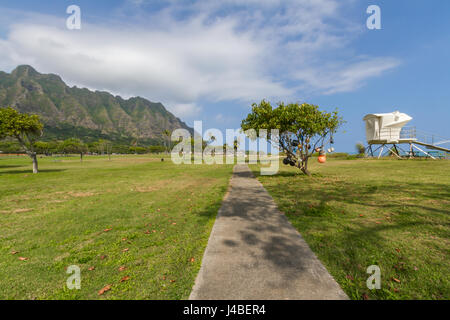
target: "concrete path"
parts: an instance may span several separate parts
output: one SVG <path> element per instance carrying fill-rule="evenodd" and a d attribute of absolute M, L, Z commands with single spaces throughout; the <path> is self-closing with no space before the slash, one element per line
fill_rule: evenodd
<path fill-rule="evenodd" d="M 190 299 L 244 300 L 307 299 L 349 299 L 310 249 L 301 236 L 278 210 L 272 198 L 258 180 L 254 178 L 247 165 L 237 165 L 234 169 L 230 190 L 225 198 L 214 225 Z"/>

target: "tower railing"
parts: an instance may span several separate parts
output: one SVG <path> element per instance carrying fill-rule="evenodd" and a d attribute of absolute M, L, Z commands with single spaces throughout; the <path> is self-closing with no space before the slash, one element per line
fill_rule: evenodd
<path fill-rule="evenodd" d="M 417 132 L 416 127 L 410 126 L 412 127 L 403 127 L 400 133 L 400 139 L 406 140 L 411 139 L 417 139 Z"/>
<path fill-rule="evenodd" d="M 400 138 L 403 139 L 415 139 L 419 142 L 435 146 L 446 145 L 450 144 L 450 139 L 445 138 L 441 136 L 431 133 L 415 129 L 417 128 L 415 127 L 404 127 L 400 133 Z"/>

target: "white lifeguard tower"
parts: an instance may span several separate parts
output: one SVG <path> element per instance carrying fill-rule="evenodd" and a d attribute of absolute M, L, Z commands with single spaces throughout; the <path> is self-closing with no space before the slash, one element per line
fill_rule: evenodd
<path fill-rule="evenodd" d="M 393 146 L 387 150 L 389 154 L 393 154 L 399 158 L 401 158 L 401 154 L 399 150 L 401 150 L 410 157 L 414 157 L 414 148 L 432 158 L 435 159 L 431 154 L 418 147 L 417 144 L 427 147 L 427 148 L 446 152 L 450 152 L 450 150 L 436 145 L 446 143 L 449 141 L 443 141 L 436 143 L 431 143 L 420 141 L 416 138 L 416 128 L 405 128 L 405 125 L 409 123 L 412 119 L 409 115 L 395 111 L 396 112 L 388 113 L 368 114 L 363 119 L 366 124 L 366 139 L 369 146 L 366 149 L 366 155 L 374 157 L 374 153 L 380 150 L 378 157 L 380 159 L 386 146 L 391 145 Z M 409 152 L 404 152 L 398 145 L 401 144 L 410 144 Z M 373 145 L 379 145 L 379 147 L 373 150 Z"/>

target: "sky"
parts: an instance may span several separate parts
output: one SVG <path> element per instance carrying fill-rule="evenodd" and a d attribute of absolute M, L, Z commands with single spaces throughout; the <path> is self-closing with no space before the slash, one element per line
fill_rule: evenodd
<path fill-rule="evenodd" d="M 43 2 L 28 0 L 0 1 L 0 70 L 10 72 L 19 64 L 29 64 L 42 73 L 57 73 L 67 84 L 97 90 L 105 90 L 123 97 L 140 96 L 155 102 L 162 102 L 166 108 L 191 126 L 195 120 L 203 120 L 203 128 L 236 129 L 251 110 L 251 104 L 266 99 L 273 103 L 304 102 L 319 105 L 322 110 L 332 111 L 337 108 L 346 123 L 335 137 L 335 150 L 342 152 L 354 152 L 356 142 L 365 142 L 364 114 L 400 111 L 414 117 L 409 125 L 450 139 L 450 0 L 423 1 L 419 0 L 207 0 L 117 0 L 75 1 L 51 0 Z M 81 10 L 81 30 L 69 30 L 66 25 L 68 5 L 78 5 Z M 381 11 L 381 30 L 371 30 L 366 27 L 369 5 L 378 5 Z"/>

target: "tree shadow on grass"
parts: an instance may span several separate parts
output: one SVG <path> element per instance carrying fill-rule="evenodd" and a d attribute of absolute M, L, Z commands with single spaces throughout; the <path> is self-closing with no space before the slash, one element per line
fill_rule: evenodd
<path fill-rule="evenodd" d="M 237 224 L 233 222 L 225 227 L 239 226 L 239 230 L 230 233 L 221 231 L 215 234 L 218 238 L 209 241 L 218 241 L 227 247 L 233 248 L 237 254 L 246 246 L 262 253 L 259 257 L 267 261 L 279 271 L 283 278 L 283 286 L 289 285 L 290 280 L 298 278 L 299 272 L 306 272 L 305 264 L 310 258 L 309 249 L 298 240 L 298 235 L 287 221 L 285 217 L 278 212 L 270 196 L 257 184 L 252 183 L 248 185 L 244 181 L 244 184 L 233 184 L 231 192 L 218 207 L 216 203 L 213 207 L 220 208 L 218 219 L 224 219 L 239 220 Z M 231 179 L 244 179 L 253 178 L 253 173 L 236 171 Z M 262 262 L 255 257 L 253 261 L 256 265 Z M 204 214 L 213 214 L 209 208 Z M 218 213 L 215 209 L 214 215 Z"/>
<path fill-rule="evenodd" d="M 357 257 L 358 253 L 367 250 L 367 241 L 370 240 L 372 246 L 380 248 L 380 254 L 384 256 L 384 249 L 392 246 L 391 239 L 386 239 L 385 232 L 411 233 L 415 230 L 425 230 L 432 233 L 440 232 L 435 227 L 449 225 L 442 222 L 442 214 L 450 214 L 444 203 L 450 199 L 450 191 L 447 184 L 443 183 L 386 181 L 386 184 L 379 185 L 380 181 L 373 183 L 369 181 L 344 181 L 317 174 L 312 179 L 296 172 L 283 171 L 275 176 L 265 176 L 268 182 L 264 187 L 277 199 L 278 207 L 292 218 L 295 224 L 296 215 L 306 217 L 322 219 L 329 221 L 342 216 L 356 219 L 360 213 L 355 211 L 362 207 L 373 208 L 377 219 L 384 218 L 384 213 L 392 216 L 392 220 L 371 226 L 366 224 L 364 220 L 353 225 L 338 234 L 326 234 L 312 242 L 316 245 L 321 243 L 336 248 L 333 243 L 345 252 L 336 255 L 343 259 Z M 222 239 L 226 246 L 238 246 L 242 244 L 261 248 L 265 253 L 264 257 L 273 264 L 285 270 L 284 275 L 287 280 L 299 270 L 290 272 L 294 265 L 301 266 L 303 248 L 288 237 L 289 229 L 272 222 L 275 217 L 272 210 L 256 210 L 260 208 L 269 208 L 270 202 L 262 189 L 252 189 L 252 185 L 239 187 L 235 187 L 232 195 L 224 201 L 228 203 L 228 209 L 220 212 L 224 217 L 241 220 L 243 224 L 249 223 L 241 233 L 239 238 Z M 251 175 L 249 172 L 235 172 L 233 179 L 248 178 L 254 175 L 259 177 L 259 171 L 253 171 Z M 271 236 L 262 238 L 266 230 Z M 350 269 L 356 269 L 355 264 Z M 437 205 L 431 201 L 438 201 Z M 434 221 L 429 218 L 436 217 Z M 364 216 L 369 216 L 364 211 Z M 275 180 L 281 177 L 280 181 Z"/>
<path fill-rule="evenodd" d="M 370 299 L 443 299 L 446 290 L 444 282 L 439 282 L 438 278 L 444 278 L 443 273 L 446 268 L 445 258 L 434 260 L 429 260 L 430 255 L 445 257 L 447 251 L 444 244 L 424 242 L 428 234 L 436 234 L 437 224 L 424 220 L 396 220 L 391 222 L 375 225 L 355 224 L 341 232 L 324 232 L 323 237 L 309 237 L 309 243 L 336 279 L 353 299 L 362 299 L 366 293 Z M 365 281 L 367 277 L 366 268 L 371 265 L 377 265 L 382 270 L 381 286 L 383 290 L 367 290 Z M 427 272 L 416 273 L 422 269 L 428 269 Z M 392 279 L 401 279 L 401 284 L 396 282 Z M 352 281 L 348 281 L 348 275 L 353 276 Z M 446 228 L 450 227 L 448 223 L 443 223 Z M 419 246 L 415 246 L 416 238 Z M 447 237 L 443 233 L 442 238 Z M 425 266 L 420 266 L 421 262 Z"/>
<path fill-rule="evenodd" d="M 0 165 L 0 169 L 6 168 L 10 168 L 25 167 L 22 165 Z"/>
<path fill-rule="evenodd" d="M 26 169 L 28 170 L 2 170 L 0 171 L 0 175 L 5 174 L 27 174 L 27 173 L 31 174 L 33 173 L 31 169 Z M 66 171 L 66 169 L 40 169 L 38 174 L 40 173 L 44 173 L 61 172 Z"/>
<path fill-rule="evenodd" d="M 290 177 L 303 176 L 303 175 L 306 177 L 303 172 L 298 169 L 297 170 L 289 171 L 279 171 L 274 175 L 268 175 L 263 177 Z M 253 174 L 257 177 L 262 176 L 260 171 L 259 168 L 257 169 L 252 169 Z M 314 176 L 317 174 L 313 173 L 313 177 Z"/>
<path fill-rule="evenodd" d="M 450 214 L 450 210 L 442 209 L 426 205 L 426 201 L 450 201 L 450 190 L 449 185 L 445 183 L 427 182 L 407 182 L 391 181 L 387 178 L 385 183 L 381 184 L 378 180 L 373 183 L 371 180 L 363 181 L 356 181 L 334 180 L 320 174 L 313 174 L 312 178 L 294 173 L 288 172 L 284 175 L 282 170 L 279 174 L 272 176 L 260 176 L 269 181 L 265 188 L 282 203 L 286 201 L 299 200 L 299 202 L 308 205 L 319 200 L 321 208 L 325 208 L 329 202 L 334 201 L 343 204 L 355 204 L 375 208 L 379 208 L 399 212 L 403 211 L 405 207 L 421 209 L 426 211 Z M 278 182 L 275 180 L 281 177 L 290 177 L 293 179 L 283 179 Z M 305 205 L 303 209 L 308 210 Z M 260 177 L 257 171 L 256 176 Z M 316 209 L 317 205 L 313 204 Z"/>
<path fill-rule="evenodd" d="M 349 281 L 346 275 L 357 275 L 359 279 L 366 279 L 365 268 L 372 264 L 382 264 L 385 279 L 382 286 L 387 290 L 369 292 L 369 296 L 383 299 L 396 297 L 388 292 L 392 286 L 390 278 L 407 278 L 406 282 L 418 281 L 407 272 L 415 273 L 408 261 L 426 260 L 430 250 L 436 250 L 436 255 L 446 255 L 439 239 L 448 238 L 450 189 L 448 184 L 444 182 L 426 181 L 391 180 L 388 176 L 385 180 L 340 180 L 333 176 L 313 179 L 299 177 L 281 178 L 267 176 L 261 179 L 266 182 L 265 187 L 276 200 L 280 209 L 286 213 L 290 221 L 304 233 L 310 244 L 335 277 L 353 298 L 361 298 L 367 291 L 364 283 L 356 285 L 356 281 Z M 427 289 L 418 292 L 414 283 L 409 287 L 410 293 L 405 291 L 406 297 L 434 298 L 443 296 L 442 289 L 426 275 L 421 274 L 422 281 L 427 283 Z M 415 239 L 422 244 L 422 249 L 409 250 L 404 244 Z M 398 252 L 394 251 L 396 246 L 403 249 Z M 424 297 L 422 292 L 429 292 Z"/>

